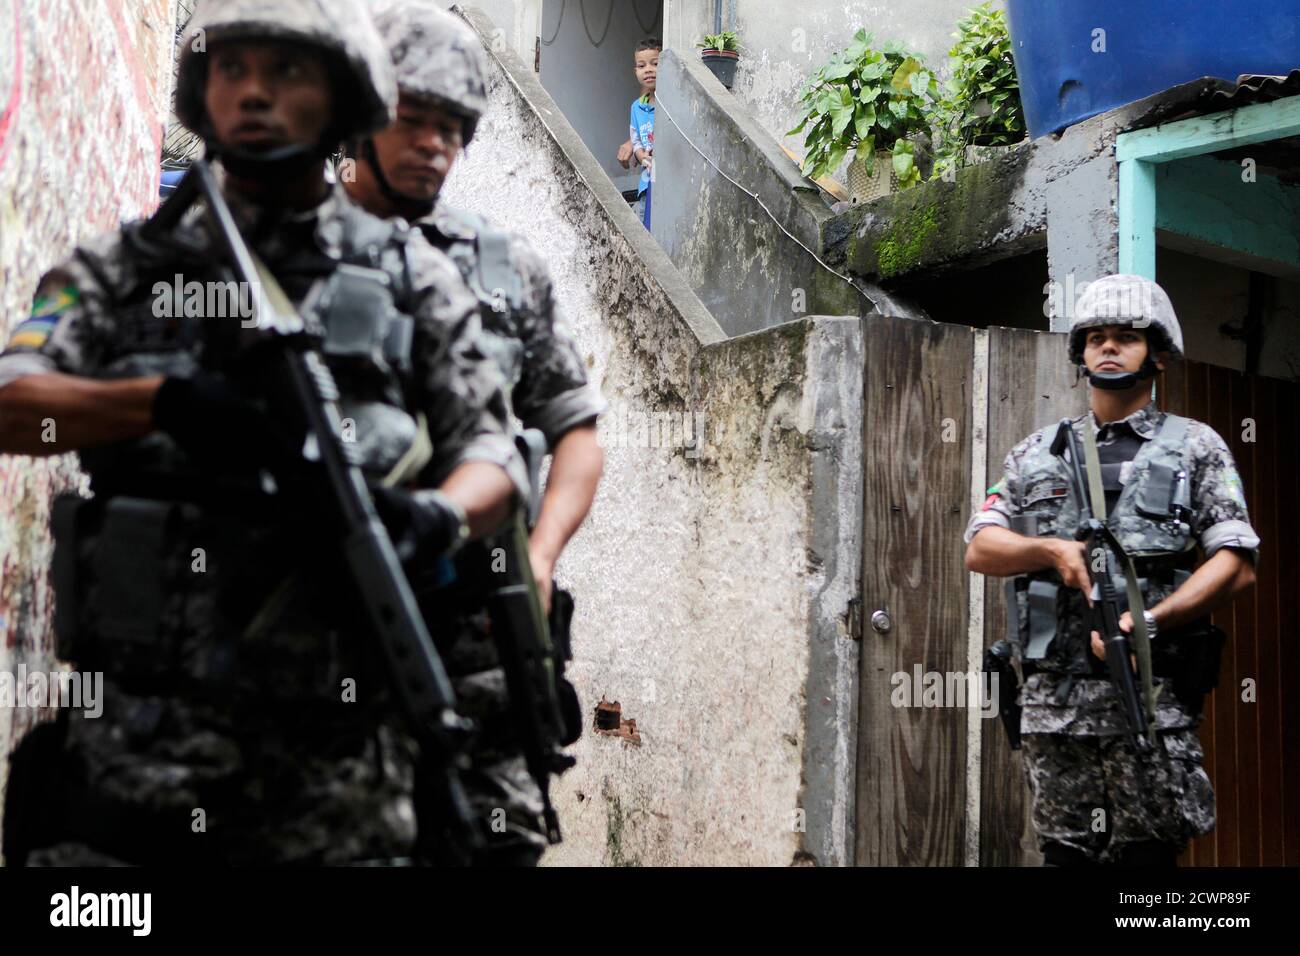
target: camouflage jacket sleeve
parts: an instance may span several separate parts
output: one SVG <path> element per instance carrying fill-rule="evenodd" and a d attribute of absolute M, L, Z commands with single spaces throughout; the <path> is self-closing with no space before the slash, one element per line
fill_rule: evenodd
<path fill-rule="evenodd" d="M 65 261 L 49 271 L 40 281 L 28 316 L 13 327 L 0 358 L 0 388 L 27 375 L 56 372 L 93 377 L 102 363 L 106 345 L 113 341 L 112 316 L 107 304 L 109 296 L 103 282 L 105 276 L 122 276 L 131 271 L 118 235 L 114 233 L 99 238 L 78 249 Z"/>
<path fill-rule="evenodd" d="M 522 284 L 523 307 L 517 319 L 517 333 L 524 348 L 520 379 L 512 394 L 514 409 L 526 427 L 540 429 L 553 447 L 565 433 L 576 426 L 593 421 L 607 408 L 603 398 L 588 382 L 585 365 L 572 334 L 563 321 L 555 297 L 553 285 L 544 262 L 522 237 L 512 236 L 510 254 Z"/>
<path fill-rule="evenodd" d="M 980 510 L 973 515 L 964 534 L 964 540 L 968 545 L 976 533 L 984 527 L 995 526 L 1010 529 L 1010 519 L 1019 513 L 1020 489 L 1020 462 L 1029 444 L 1037 436 L 1031 436 L 1020 443 L 1008 453 L 1004 461 L 1003 474 L 999 481 L 986 490 L 987 496 Z"/>
<path fill-rule="evenodd" d="M 430 246 L 416 230 L 408 238 L 407 253 L 413 300 L 403 309 L 416 318 L 413 358 L 415 403 L 427 418 L 435 456 L 425 476 L 436 485 L 458 466 L 469 461 L 484 461 L 503 466 L 522 495 L 528 487 L 526 471 L 513 442 L 502 375 L 480 345 L 482 333 L 475 299 L 448 258 Z"/>
<path fill-rule="evenodd" d="M 1253 562 L 1257 560 L 1260 540 L 1250 523 L 1242 483 L 1231 452 L 1221 437 L 1208 425 L 1193 421 L 1189 428 L 1187 439 L 1194 463 L 1191 481 L 1192 530 L 1199 540 L 1207 559 L 1224 546 L 1245 551 Z"/>

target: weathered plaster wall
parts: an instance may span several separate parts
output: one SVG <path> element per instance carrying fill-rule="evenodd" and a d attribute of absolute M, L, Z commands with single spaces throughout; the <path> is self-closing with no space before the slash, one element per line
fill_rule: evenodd
<path fill-rule="evenodd" d="M 161 135 L 170 97 L 173 15 L 171 0 L 0 0 L 0 343 L 28 315 L 37 279 L 82 240 L 150 211 L 156 203 Z M 11 671 L 20 663 L 47 671 L 52 660 L 52 592 L 47 575 L 52 547 L 46 530 L 51 496 L 81 481 L 73 456 L 42 460 L 0 456 L 0 670 Z M 6 754 L 38 716 L 33 710 L 4 708 L 0 710 L 0 753 Z M 0 760 L 0 784 L 7 773 L 7 762 Z"/>
<path fill-rule="evenodd" d="M 851 857 L 853 720 L 857 651 L 844 619 L 857 586 L 861 384 L 860 334 L 856 320 L 812 318 L 730 341 L 622 200 L 526 65 L 511 53 L 497 56 L 491 71 L 489 116 L 447 183 L 445 197 L 526 234 L 548 258 L 561 304 L 611 411 L 601 424 L 607 471 L 592 513 L 561 561 L 557 577 L 577 592 L 573 672 L 589 725 L 574 751 L 579 763 L 553 789 L 567 839 L 545 859 L 557 864 L 787 864 L 806 855 L 833 864 Z M 635 721 L 640 744 L 591 731 L 594 706 L 603 695 Z M 491 22 L 471 11 L 470 22 L 490 36 Z M 692 415 L 684 440 L 681 415 Z"/>
<path fill-rule="evenodd" d="M 660 59 L 652 220 L 652 234 L 728 334 L 739 334 L 771 326 L 805 314 L 857 314 L 872 306 L 857 290 L 819 265 L 812 251 L 822 249 L 822 225 L 833 217 L 829 208 L 799 174 L 797 166 L 698 60 L 666 49 Z"/>
<path fill-rule="evenodd" d="M 493 23 L 494 39 L 501 47 L 513 49 L 527 63 L 532 64 L 536 40 L 540 34 L 544 0 L 483 0 L 478 5 Z M 445 0 L 438 0 L 442 6 L 450 8 L 454 4 Z M 550 0 L 556 4 L 561 0 Z"/>
<path fill-rule="evenodd" d="M 922 54 L 928 64 L 942 74 L 947 70 L 947 51 L 951 48 L 957 20 L 976 4 L 975 0 L 875 0 L 869 3 L 838 0 L 784 4 L 755 0 L 723 0 L 723 27 L 738 32 L 743 51 L 733 91 L 773 137 L 802 154 L 802 135 L 788 138 L 784 134 L 798 123 L 798 95 L 811 73 L 826 62 L 832 53 L 847 46 L 857 28 L 866 28 L 880 43 L 893 38 Z M 698 55 L 694 46 L 704 32 L 714 32 L 713 0 L 671 0 L 665 41 L 680 53 Z"/>
<path fill-rule="evenodd" d="M 772 138 L 802 154 L 802 136 L 786 137 L 785 132 L 797 125 L 799 93 L 810 74 L 827 61 L 832 53 L 846 46 L 857 29 L 863 26 L 881 42 L 895 38 L 923 55 L 931 67 L 944 75 L 956 23 L 978 0 L 874 0 L 806 0 L 800 3 L 775 3 L 770 0 L 723 0 L 723 28 L 738 31 L 744 53 L 737 72 L 734 94 Z M 663 0 L 662 36 L 666 45 L 684 57 L 698 58 L 697 41 L 714 27 L 714 0 Z M 541 33 L 542 0 L 486 0 L 480 5 L 501 29 L 501 35 L 528 64 L 532 62 L 535 39 Z M 615 16 L 631 17 L 625 6 L 633 0 L 586 0 L 589 21 L 599 30 L 610 2 L 615 6 Z M 650 16 L 650 0 L 636 0 L 646 23 Z M 546 8 L 558 7 L 560 0 L 546 0 Z M 577 0 L 569 0 L 569 7 L 577 7 Z"/>

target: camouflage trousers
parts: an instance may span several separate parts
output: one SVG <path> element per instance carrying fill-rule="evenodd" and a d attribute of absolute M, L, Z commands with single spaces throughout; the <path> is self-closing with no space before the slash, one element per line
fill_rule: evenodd
<path fill-rule="evenodd" d="M 1201 763 L 1204 754 L 1194 726 L 1158 732 L 1158 746 L 1149 757 L 1137 755 L 1126 735 L 1087 736 L 1060 734 L 1025 734 L 1022 753 L 1027 780 L 1032 794 L 1032 822 L 1041 849 L 1050 842 L 1072 847 L 1096 863 L 1113 863 L 1126 845 L 1157 840 L 1181 854 L 1191 838 L 1212 831 L 1215 823 L 1214 793 Z"/>
<path fill-rule="evenodd" d="M 542 821 L 543 803 L 540 788 L 528 770 L 513 723 L 503 670 L 499 667 L 455 675 L 455 663 L 464 663 L 464 653 L 451 657 L 458 713 L 474 720 L 477 730 L 470 748 L 468 768 L 461 774 L 471 809 L 478 823 L 483 845 L 470 862 L 476 866 L 535 866 L 548 845 Z"/>
<path fill-rule="evenodd" d="M 402 729 L 382 723 L 361 728 L 355 719 L 304 721 L 301 713 L 232 726 L 225 716 L 192 701 L 130 695 L 106 682 L 104 714 L 92 720 L 76 710 L 62 716 L 63 725 L 38 727 L 44 767 L 31 760 L 15 762 L 8 789 L 7 826 L 26 830 L 16 842 L 8 832 L 5 844 L 30 846 L 24 862 L 30 866 L 99 866 L 169 864 L 260 865 L 410 865 L 417 860 L 416 745 Z M 483 843 L 470 862 L 479 866 L 533 866 L 545 849 L 541 793 L 517 747 L 500 667 L 453 678 L 459 710 L 479 727 L 460 775 Z M 429 862 L 451 862 L 434 848 Z"/>
<path fill-rule="evenodd" d="M 384 721 L 358 720 L 357 704 L 231 717 L 230 709 L 185 699 L 129 694 L 106 680 L 103 715 L 93 719 L 76 710 L 64 715 L 63 733 L 46 747 L 41 762 L 16 760 L 9 787 L 6 826 L 33 828 L 18 837 L 27 844 L 26 864 L 35 866 L 141 864 L 275 865 L 410 864 L 417 836 L 413 795 L 416 744 L 402 731 Z M 11 849 L 15 834 L 6 833 L 6 847 Z"/>

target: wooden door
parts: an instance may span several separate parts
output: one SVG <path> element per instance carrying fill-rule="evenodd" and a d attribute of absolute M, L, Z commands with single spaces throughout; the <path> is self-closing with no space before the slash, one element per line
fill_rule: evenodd
<path fill-rule="evenodd" d="M 967 670 L 969 574 L 964 570 L 961 537 L 970 506 L 971 384 L 974 331 L 970 328 L 918 320 L 870 317 L 864 320 L 864 393 L 863 634 L 860 664 L 855 861 L 860 865 L 962 865 L 966 830 L 966 709 L 893 707 L 894 674 L 912 675 L 917 664 L 924 671 L 952 672 Z M 876 610 L 888 615 L 891 625 L 882 633 L 871 626 Z"/>

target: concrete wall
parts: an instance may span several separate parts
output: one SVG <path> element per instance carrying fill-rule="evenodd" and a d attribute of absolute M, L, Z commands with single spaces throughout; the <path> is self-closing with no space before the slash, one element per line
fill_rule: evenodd
<path fill-rule="evenodd" d="M 662 3 L 658 0 L 586 0 L 585 5 L 571 0 L 545 0 L 542 19 L 541 82 L 620 190 L 636 189 L 640 176 L 639 168 L 624 170 L 614 159 L 619 146 L 628 139 L 630 105 L 641 93 L 632 68 L 636 44 L 647 35 L 658 36 L 662 30 Z M 593 35 L 600 45 L 593 45 Z"/>
<path fill-rule="evenodd" d="M 76 243 L 150 211 L 156 203 L 161 135 L 170 95 L 173 19 L 171 0 L 43 0 L 39 3 L 0 0 L 0 342 L 28 315 L 35 286 L 42 273 L 66 256 Z M 81 483 L 74 456 L 40 460 L 0 456 L 0 671 L 13 671 L 19 663 L 48 671 L 52 658 L 52 591 L 47 575 L 52 548 L 46 529 L 51 495 Z M 38 715 L 29 709 L 0 708 L 0 752 L 7 752 Z M 7 772 L 7 762 L 0 762 L 0 783 Z"/>
<path fill-rule="evenodd" d="M 956 23 L 977 0 L 873 0 L 806 0 L 800 3 L 774 3 L 769 0 L 723 0 L 723 28 L 738 32 L 743 49 L 733 94 L 750 110 L 770 136 L 802 154 L 802 136 L 786 138 L 784 134 L 798 123 L 798 94 L 811 73 L 826 62 L 832 53 L 847 46 L 857 28 L 864 27 L 880 41 L 897 39 L 923 55 L 931 67 L 944 74 Z M 662 36 L 666 45 L 683 56 L 698 58 L 697 43 L 704 33 L 714 30 L 714 0 L 664 0 Z M 486 0 L 481 5 L 516 52 L 531 64 L 536 36 L 550 36 L 541 25 L 541 0 Z M 603 3 L 587 0 L 588 18 L 595 32 L 603 27 Z M 547 7 L 558 6 L 560 0 L 545 0 Z M 612 0 L 621 7 L 633 0 Z M 569 0 L 570 9 L 577 7 L 577 0 Z M 637 0 L 644 8 L 649 0 Z"/>
<path fill-rule="evenodd" d="M 784 137 L 799 122 L 798 95 L 810 75 L 828 60 L 831 54 L 847 46 L 856 30 L 864 27 L 880 42 L 894 38 L 923 55 L 927 63 L 943 75 L 957 20 L 976 4 L 975 0 L 875 0 L 871 2 L 833 2 L 773 3 L 762 0 L 723 0 L 723 27 L 738 32 L 743 51 L 733 91 L 771 135 L 802 155 L 802 136 Z M 704 32 L 714 32 L 713 0 L 670 0 L 665 41 L 680 53 L 698 56 L 694 46 Z"/>
<path fill-rule="evenodd" d="M 540 33 L 544 0 L 483 0 L 478 5 L 493 23 L 493 36 L 491 41 L 499 50 L 512 49 L 530 65 L 533 61 L 536 40 Z M 442 6 L 450 8 L 454 3 L 439 0 Z"/>
<path fill-rule="evenodd" d="M 1223 326 L 1241 327 L 1246 318 L 1249 300 L 1250 274 L 1244 269 L 1169 249 L 1160 248 L 1157 257 L 1157 279 L 1169 294 L 1179 317 L 1188 358 L 1244 371 L 1246 351 L 1245 342 L 1223 334 Z M 1282 379 L 1300 379 L 1300 283 L 1271 278 L 1267 280 L 1270 289 L 1269 296 L 1262 305 L 1263 328 L 1258 374 Z"/>
<path fill-rule="evenodd" d="M 978 267 L 1047 249 L 1048 281 L 1042 292 L 1045 317 L 1050 303 L 1081 295 L 1087 283 L 1119 269 L 1118 167 L 1112 150 L 1117 134 L 1154 125 L 1199 108 L 1206 85 L 1198 81 L 1083 121 L 1058 136 L 1043 137 L 1024 143 L 999 158 L 959 170 L 954 182 L 932 181 L 839 213 L 821 225 L 826 261 L 862 280 L 914 293 L 918 284 L 948 282 L 978 284 Z M 1245 269 L 1212 259 L 1213 249 L 1194 256 L 1161 246 L 1156 279 L 1166 285 L 1184 323 L 1189 357 L 1241 370 L 1244 364 L 1244 344 L 1222 333 L 1221 324 L 1241 324 L 1246 309 L 1248 276 Z M 1273 280 L 1273 299 L 1265 305 L 1260 374 L 1293 379 L 1300 370 L 1300 324 L 1296 320 L 1299 286 L 1292 277 Z M 986 315 L 1007 304 L 1007 290 L 995 286 L 990 299 L 985 288 L 979 311 Z M 1049 316 L 1052 331 L 1066 331 L 1070 315 L 1057 309 Z M 1023 306 L 1023 288 L 1015 295 Z"/>
<path fill-rule="evenodd" d="M 601 424 L 607 471 L 592 513 L 561 561 L 557 577 L 577 592 L 573 674 L 590 723 L 574 752 L 579 765 L 557 781 L 554 792 L 567 840 L 545 858 L 555 864 L 783 864 L 810 859 L 835 864 L 851 858 L 856 649 L 845 620 L 859 580 L 861 353 L 858 321 L 812 317 L 730 341 L 619 196 L 526 64 L 509 52 L 493 60 L 490 115 L 447 183 L 446 197 L 526 234 L 548 257 L 560 300 L 611 412 Z M 621 703 L 623 717 L 635 720 L 640 743 L 591 731 L 594 704 L 602 698 Z M 701 442 L 689 448 L 680 424 L 685 413 Z M 471 12 L 470 21 L 487 37 L 492 24 Z"/>
<path fill-rule="evenodd" d="M 869 310 L 872 304 L 846 282 L 818 264 L 814 252 L 823 246 L 822 227 L 833 215 L 815 188 L 809 188 L 790 159 L 697 58 L 667 50 L 661 56 L 657 97 L 655 177 L 652 221 L 653 235 L 727 333 L 738 334 L 764 328 L 804 314 L 855 314 Z"/>

